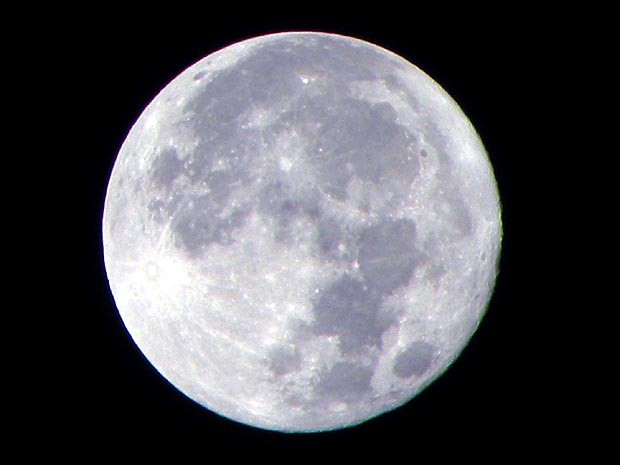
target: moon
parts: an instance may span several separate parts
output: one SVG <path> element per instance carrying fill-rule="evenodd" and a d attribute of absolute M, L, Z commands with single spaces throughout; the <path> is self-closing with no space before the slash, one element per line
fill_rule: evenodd
<path fill-rule="evenodd" d="M 233 44 L 204 58 L 181 73 L 152 100 L 131 129 L 118 154 L 109 181 L 103 214 L 102 235 L 106 272 L 118 311 L 133 340 L 153 366 L 176 388 L 202 406 L 225 417 L 254 427 L 289 432 L 327 431 L 359 424 L 408 402 L 445 371 L 466 346 L 485 313 L 497 275 L 502 232 L 500 199 L 491 164 L 475 129 L 452 98 L 423 71 L 390 51 L 351 37 L 315 32 L 269 34 Z"/>

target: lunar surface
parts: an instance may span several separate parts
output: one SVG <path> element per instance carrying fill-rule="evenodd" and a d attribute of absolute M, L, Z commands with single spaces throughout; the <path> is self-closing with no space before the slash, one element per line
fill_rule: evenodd
<path fill-rule="evenodd" d="M 440 375 L 459 355 L 481 320 L 493 290 L 501 241 L 500 203 L 493 172 L 483 146 L 470 122 L 444 90 L 417 67 L 385 49 L 356 39 L 324 33 L 283 33 L 254 38 L 222 49 L 186 69 L 154 98 L 131 129 L 118 155 L 109 182 L 103 217 L 103 242 L 106 271 L 118 310 L 135 343 L 159 372 L 185 395 L 214 412 L 245 424 L 281 431 L 321 431 L 354 425 L 404 404 Z"/>

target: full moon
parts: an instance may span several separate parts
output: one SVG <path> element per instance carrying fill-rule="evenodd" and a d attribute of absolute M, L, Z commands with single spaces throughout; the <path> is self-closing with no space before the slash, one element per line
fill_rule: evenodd
<path fill-rule="evenodd" d="M 134 124 L 120 150 L 109 180 L 102 222 L 103 249 L 107 275 L 116 306 L 133 340 L 153 366 L 176 388 L 202 406 L 232 420 L 266 429 L 290 432 L 323 431 L 353 426 L 404 404 L 441 375 L 463 350 L 482 319 L 493 291 L 501 243 L 501 213 L 498 191 L 490 162 L 475 129 L 452 98 L 424 72 L 396 54 L 365 41 L 327 33 L 299 32 L 267 35 L 239 42 L 209 55 L 181 73 L 154 98 Z"/>

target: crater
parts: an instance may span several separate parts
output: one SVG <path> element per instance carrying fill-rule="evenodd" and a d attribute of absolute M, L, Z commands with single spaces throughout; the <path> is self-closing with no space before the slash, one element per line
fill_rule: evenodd
<path fill-rule="evenodd" d="M 446 149 L 449 145 L 449 138 L 443 134 L 436 121 L 428 120 L 424 127 L 424 141 L 433 149 L 429 152 L 436 156 L 441 167 L 445 169 L 449 167 L 451 163 L 450 157 L 446 151 Z M 425 149 L 428 156 L 429 150 Z"/>
<path fill-rule="evenodd" d="M 425 373 L 431 365 L 435 349 L 433 345 L 423 341 L 415 341 L 409 345 L 406 349 L 397 355 L 392 368 L 392 372 L 398 377 L 402 379 L 407 379 L 414 375 L 419 376 Z"/>
<path fill-rule="evenodd" d="M 400 287 L 408 284 L 416 267 L 420 261 L 420 257 L 414 245 L 416 238 L 416 230 L 414 222 L 410 220 L 400 219 L 380 223 L 365 230 L 362 234 L 360 239 L 358 259 L 361 273 L 368 286 L 381 294 L 388 294 Z"/>

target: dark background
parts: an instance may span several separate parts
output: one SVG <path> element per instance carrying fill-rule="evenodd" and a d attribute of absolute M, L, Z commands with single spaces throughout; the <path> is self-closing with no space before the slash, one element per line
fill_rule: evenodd
<path fill-rule="evenodd" d="M 581 448 L 583 426 L 575 419 L 584 400 L 567 393 L 579 390 L 578 381 L 558 382 L 568 359 L 578 364 L 570 348 L 556 343 L 569 317 L 566 294 L 571 284 L 557 277 L 567 269 L 563 258 L 568 240 L 556 232 L 555 223 L 564 221 L 566 202 L 576 194 L 558 187 L 568 154 L 555 144 L 571 130 L 557 122 L 566 88 L 558 70 L 566 68 L 565 56 L 581 54 L 572 19 L 562 11 L 543 12 L 533 8 L 477 11 L 442 9 L 432 12 L 406 8 L 406 3 L 379 5 L 383 12 L 363 11 L 371 6 L 334 7 L 311 4 L 306 11 L 238 7 L 238 11 L 149 11 L 134 15 L 119 10 L 53 11 L 58 20 L 47 22 L 40 42 L 44 45 L 52 101 L 46 110 L 56 136 L 49 141 L 50 153 L 62 153 L 53 165 L 67 176 L 54 184 L 64 207 L 54 231 L 70 242 L 54 252 L 64 271 L 54 278 L 61 282 L 48 297 L 52 339 L 43 358 L 45 370 L 38 382 L 45 386 L 30 398 L 35 407 L 23 432 L 46 438 L 47 447 L 64 452 L 80 447 L 92 453 L 187 451 L 205 455 L 222 450 L 234 457 L 266 450 L 275 453 L 295 452 L 297 458 L 312 453 L 328 458 L 337 453 L 353 458 L 389 454 L 402 457 L 432 456 L 438 461 L 451 455 L 465 459 L 486 456 L 497 459 L 551 457 Z M 106 186 L 116 155 L 130 127 L 156 93 L 185 68 L 222 47 L 256 35 L 292 30 L 314 30 L 354 36 L 387 48 L 419 66 L 454 97 L 477 129 L 493 164 L 503 205 L 504 241 L 496 289 L 484 320 L 462 355 L 445 374 L 405 406 L 350 429 L 309 435 L 275 433 L 245 426 L 209 412 L 181 394 L 154 370 L 134 345 L 118 315 L 106 280 L 101 247 L 101 218 Z M 57 273 L 52 266 L 47 272 L 50 277 Z"/>

